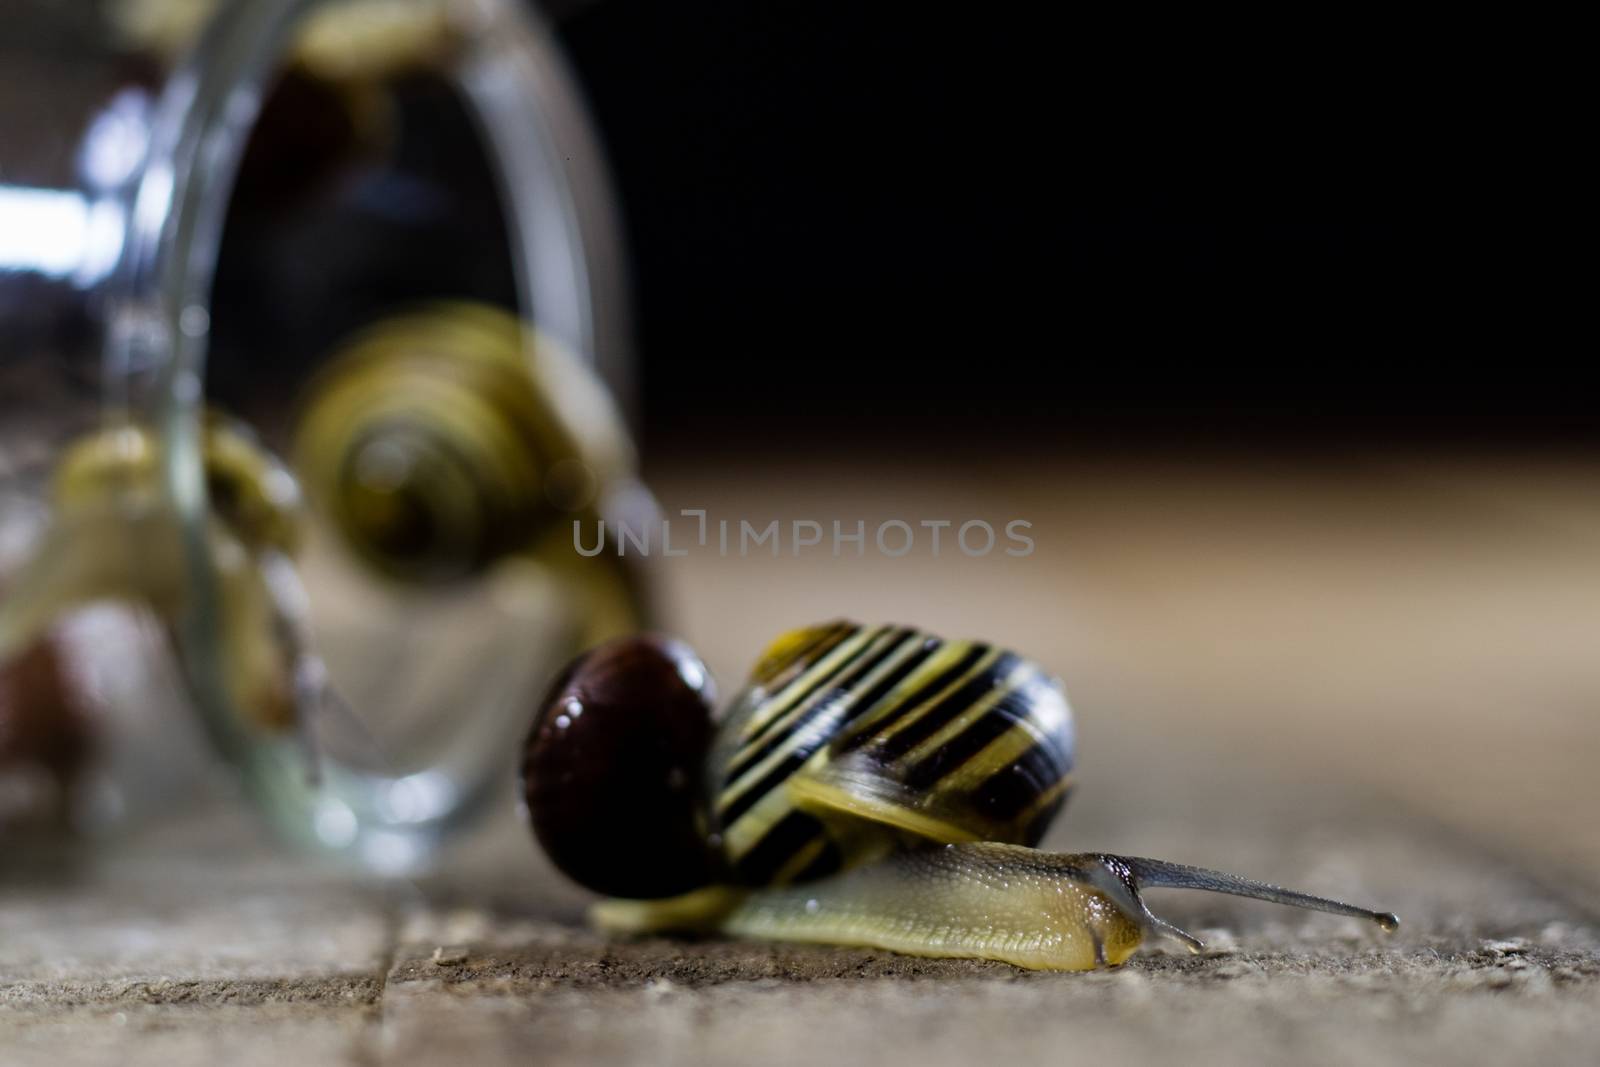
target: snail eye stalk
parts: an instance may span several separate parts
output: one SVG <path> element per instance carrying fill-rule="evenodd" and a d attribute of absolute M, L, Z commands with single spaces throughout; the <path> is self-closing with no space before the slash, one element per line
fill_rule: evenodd
<path fill-rule="evenodd" d="M 1237 896 L 1369 920 L 1388 933 L 1399 927 L 1399 918 L 1392 913 L 1375 911 L 1328 898 L 1324 898 L 1213 870 L 1146 858 L 1096 854 L 1085 873 L 1089 881 L 1108 895 L 1132 917 L 1138 918 L 1154 930 L 1184 943 L 1194 952 L 1204 948 L 1200 940 L 1153 914 L 1140 896 L 1142 890 L 1161 888 L 1191 889 Z"/>

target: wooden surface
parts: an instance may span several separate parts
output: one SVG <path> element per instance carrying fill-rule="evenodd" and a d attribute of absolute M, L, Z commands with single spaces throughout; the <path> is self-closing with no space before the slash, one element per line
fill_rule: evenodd
<path fill-rule="evenodd" d="M 1405 925 L 1389 938 L 1349 920 L 1194 894 L 1152 893 L 1158 911 L 1209 941 L 1198 958 L 1159 945 L 1113 973 L 1033 975 L 1001 965 L 915 960 L 874 952 L 728 943 L 605 943 L 581 926 L 583 896 L 553 877 L 510 814 L 453 850 L 437 872 L 414 883 L 375 885 L 274 850 L 236 804 L 158 822 L 94 853 L 0 864 L 0 1063 L 424 1063 L 1155 1062 L 1161 1060 L 1343 1062 L 1591 1062 L 1600 1019 L 1600 786 L 1592 765 L 1600 746 L 1600 461 L 1350 455 L 1301 461 L 1055 459 L 987 464 L 954 455 L 795 465 L 751 456 L 670 458 L 652 475 L 666 509 L 706 507 L 715 520 L 1027 520 L 1038 547 L 1028 558 L 909 555 L 901 559 L 692 553 L 660 567 L 682 629 L 730 691 L 766 639 L 791 626 L 839 615 L 911 622 L 951 636 L 982 636 L 1029 653 L 1063 674 L 1080 720 L 1082 783 L 1047 844 L 1198 862 L 1398 911 Z"/>

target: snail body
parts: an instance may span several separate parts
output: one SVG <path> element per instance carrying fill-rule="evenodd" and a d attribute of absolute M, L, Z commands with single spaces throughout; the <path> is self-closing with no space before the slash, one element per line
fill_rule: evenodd
<path fill-rule="evenodd" d="M 1151 932 L 1200 948 L 1198 940 L 1154 916 L 1142 901 L 1142 888 L 1199 888 L 1366 918 L 1390 930 L 1395 917 L 1209 870 L 1132 857 L 1042 852 L 1034 848 L 1070 793 L 1074 748 L 1070 709 L 1058 681 L 1026 658 L 975 641 L 946 641 L 913 629 L 837 622 L 792 632 L 773 643 L 701 752 L 691 717 L 710 723 L 712 698 L 703 666 L 681 644 L 651 637 L 624 639 L 581 656 L 558 682 L 536 720 L 525 754 L 523 777 L 529 820 L 552 862 L 575 880 L 614 897 L 595 906 L 591 916 L 602 929 L 622 934 L 686 931 L 765 939 L 870 946 L 916 955 L 987 958 L 1039 969 L 1080 970 L 1123 962 Z M 602 794 L 628 777 L 627 805 L 597 810 L 586 799 Z M 684 768 L 700 760 L 699 789 L 684 786 Z M 667 718 L 674 723 L 669 742 L 657 728 Z"/>

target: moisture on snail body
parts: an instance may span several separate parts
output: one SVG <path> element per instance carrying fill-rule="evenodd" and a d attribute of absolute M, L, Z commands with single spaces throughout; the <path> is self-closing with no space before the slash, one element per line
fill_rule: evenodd
<path fill-rule="evenodd" d="M 1392 931 L 1394 916 L 1205 869 L 1134 857 L 1047 853 L 1034 848 L 1069 794 L 1075 753 L 1071 714 L 1058 681 L 1021 656 L 972 641 L 947 641 L 910 628 L 837 622 L 787 633 L 770 647 L 720 723 L 713 724 L 713 694 L 705 666 L 682 643 L 652 636 L 625 638 L 591 650 L 568 667 L 537 714 L 524 754 L 523 787 L 531 828 L 554 864 L 578 883 L 612 896 L 591 913 L 600 928 L 618 934 L 684 932 L 875 947 L 913 955 L 994 959 L 1034 969 L 1081 970 L 1121 963 L 1153 932 L 1198 948 L 1201 942 L 1152 914 L 1140 893 L 1153 887 L 1202 889 L 1363 918 Z"/>

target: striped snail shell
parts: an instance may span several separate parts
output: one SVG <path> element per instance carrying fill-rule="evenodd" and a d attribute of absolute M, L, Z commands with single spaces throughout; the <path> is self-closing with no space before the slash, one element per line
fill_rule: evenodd
<path fill-rule="evenodd" d="M 947 641 L 912 628 L 836 622 L 790 632 L 772 644 L 712 737 L 708 702 L 664 699 L 660 677 L 681 675 L 686 650 L 649 639 L 624 639 L 585 657 L 570 669 L 534 724 L 523 772 L 529 811 L 547 854 L 575 880 L 599 891 L 626 897 L 663 896 L 713 881 L 754 886 L 808 881 L 883 855 L 905 834 L 940 843 L 979 840 L 1034 845 L 1065 800 L 1073 758 L 1072 718 L 1058 682 L 1023 657 L 972 641 Z M 641 760 L 610 753 L 603 759 L 552 726 L 570 715 L 576 692 L 585 730 L 605 737 L 611 749 L 661 748 L 658 725 L 669 718 L 678 734 L 710 742 L 698 755 L 701 789 L 674 793 L 663 785 L 687 757 L 681 745 L 641 777 Z M 677 825 L 694 818 L 703 846 L 681 849 L 670 890 L 660 891 L 662 864 L 636 864 L 632 883 L 618 877 L 594 878 L 596 843 L 656 841 L 668 811 Z M 633 806 L 581 843 L 577 838 L 555 845 L 542 827 L 593 806 L 571 791 L 574 779 L 583 782 L 583 794 L 630 796 Z M 602 704 L 585 695 L 602 689 L 612 695 Z M 695 660 L 686 673 L 703 678 L 705 670 Z"/>
<path fill-rule="evenodd" d="M 343 347 L 308 391 L 296 432 L 296 466 L 315 509 L 332 520 L 347 546 L 376 570 L 398 580 L 424 583 L 467 578 L 563 527 L 562 521 L 594 505 L 599 489 L 632 465 L 625 434 L 601 389 L 568 354 L 505 311 L 475 304 L 445 303 L 383 320 Z"/>
<path fill-rule="evenodd" d="M 722 723 L 709 765 L 709 827 L 734 878 L 747 886 L 807 881 L 883 854 L 902 833 L 936 842 L 989 841 L 1034 846 L 1066 800 L 1074 755 L 1072 717 L 1060 684 L 1037 665 L 1009 651 L 972 641 L 948 641 L 912 628 L 836 622 L 786 633 L 768 649 Z"/>

